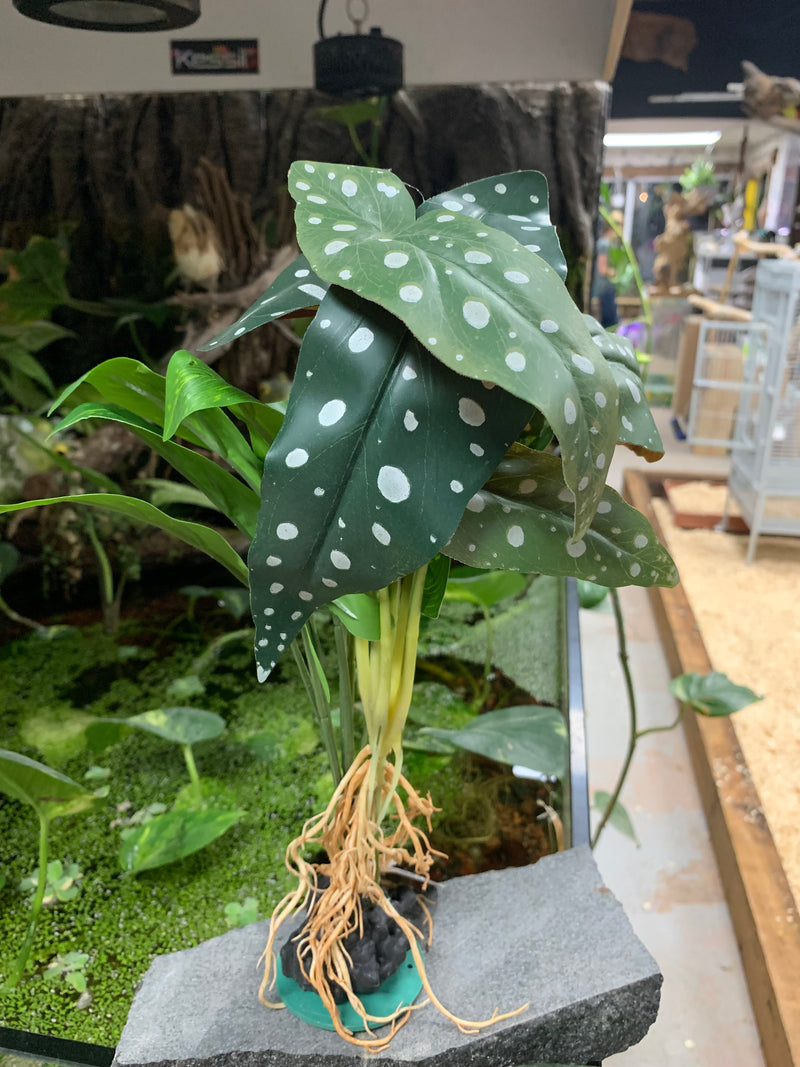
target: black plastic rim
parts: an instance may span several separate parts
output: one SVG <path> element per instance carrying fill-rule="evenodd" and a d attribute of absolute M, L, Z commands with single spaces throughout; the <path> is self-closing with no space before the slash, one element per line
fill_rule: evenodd
<path fill-rule="evenodd" d="M 130 9 L 139 7 L 160 12 L 160 17 L 142 21 L 124 22 L 105 21 L 101 18 L 91 17 L 99 6 L 96 0 L 70 0 L 66 14 L 58 9 L 64 5 L 64 0 L 13 0 L 14 6 L 21 14 L 35 20 L 66 27 L 79 29 L 112 32 L 144 32 L 172 30 L 190 25 L 196 21 L 200 14 L 200 0 L 103 0 L 102 6 L 111 9 L 118 3 Z M 76 17 L 68 12 L 71 6 L 85 6 L 88 17 Z"/>

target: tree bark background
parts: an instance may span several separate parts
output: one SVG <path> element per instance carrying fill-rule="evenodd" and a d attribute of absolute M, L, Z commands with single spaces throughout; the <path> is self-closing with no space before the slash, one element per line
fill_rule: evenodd
<path fill-rule="evenodd" d="M 279 219 L 288 166 L 296 157 L 358 163 L 346 129 L 316 116 L 315 109 L 331 102 L 307 89 L 275 92 L 216 92 L 62 98 L 8 98 L 0 100 L 0 244 L 20 246 L 35 232 L 51 232 L 64 222 L 72 226 L 70 286 L 74 296 L 90 299 L 119 295 L 149 301 L 163 299 L 172 263 L 165 211 L 196 199 L 194 169 L 202 155 L 224 169 L 235 192 L 250 199 L 254 220 L 262 225 Z M 388 111 L 381 144 L 381 162 L 426 197 L 469 180 L 510 170 L 533 168 L 543 171 L 550 184 L 551 214 L 559 230 L 571 270 L 570 287 L 580 301 L 592 257 L 604 127 L 609 91 L 604 83 L 418 88 L 407 93 L 411 106 L 395 98 Z M 288 235 L 274 234 L 276 246 Z M 83 350 L 90 358 L 91 342 Z"/>

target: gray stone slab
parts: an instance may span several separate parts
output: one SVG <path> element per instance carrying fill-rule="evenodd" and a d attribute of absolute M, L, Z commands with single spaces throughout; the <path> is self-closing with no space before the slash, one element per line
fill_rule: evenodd
<path fill-rule="evenodd" d="M 535 865 L 455 879 L 441 886 L 434 914 L 434 942 L 425 959 L 430 982 L 442 1002 L 463 1019 L 484 1019 L 529 1001 L 529 1007 L 520 1015 L 473 1036 L 463 1034 L 429 1004 L 415 1012 L 384 1053 L 366 1058 L 404 1067 L 506 1067 L 532 1063 L 581 1064 L 606 1058 L 640 1041 L 656 1017 L 662 980 L 657 965 L 633 932 L 622 908 L 603 883 L 587 846 L 544 858 Z M 266 938 L 267 923 L 257 923 L 189 949 L 155 959 L 136 996 L 116 1054 L 115 1067 L 356 1067 L 366 1055 L 334 1034 L 301 1023 L 285 1011 L 269 1010 L 258 1003 L 259 960 Z"/>

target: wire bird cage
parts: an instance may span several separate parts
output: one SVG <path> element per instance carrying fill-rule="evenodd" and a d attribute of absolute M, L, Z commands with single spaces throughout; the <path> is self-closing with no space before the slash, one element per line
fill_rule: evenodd
<path fill-rule="evenodd" d="M 767 534 L 800 536 L 800 261 L 764 260 L 758 265 L 753 305 L 753 322 L 747 336 L 747 350 L 742 346 L 742 372 L 731 442 L 731 465 L 726 506 L 726 518 L 731 501 L 735 501 L 750 529 L 747 562 L 754 560 L 759 535 Z"/>

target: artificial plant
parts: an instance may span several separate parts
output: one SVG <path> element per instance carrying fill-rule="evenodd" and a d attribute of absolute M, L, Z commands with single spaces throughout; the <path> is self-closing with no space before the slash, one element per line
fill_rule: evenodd
<path fill-rule="evenodd" d="M 562 283 L 566 268 L 548 212 L 546 181 L 540 174 L 521 172 L 476 181 L 416 206 L 403 184 L 389 171 L 301 161 L 288 174 L 302 256 L 212 347 L 271 319 L 317 303 L 320 307 L 305 335 L 285 420 L 265 459 L 260 510 L 248 564 L 259 676 L 264 681 L 316 607 L 341 593 L 373 591 L 380 610 L 380 638 L 356 638 L 357 676 L 369 739 L 340 782 L 325 812 L 308 822 L 286 855 L 299 883 L 273 913 L 261 997 L 274 975 L 273 945 L 282 921 L 304 906 L 309 916 L 296 947 L 306 978 L 321 996 L 343 1038 L 376 1052 L 384 1047 L 408 1011 L 389 1020 L 370 1017 L 351 985 L 344 938 L 362 927 L 365 906 L 379 906 L 405 931 L 429 999 L 462 1027 L 487 1025 L 459 1020 L 439 1003 L 426 978 L 415 929 L 394 908 L 379 885 L 382 872 L 403 864 L 425 879 L 433 861 L 425 833 L 412 824 L 414 816 L 430 817 L 432 805 L 403 778 L 402 735 L 409 707 L 427 568 L 442 555 L 473 566 L 586 577 L 609 584 L 674 584 L 675 568 L 645 520 L 604 485 L 608 466 L 618 440 L 655 459 L 662 448 L 643 395 L 637 362 L 630 344 L 609 336 L 577 310 Z M 391 1021 L 389 1036 L 358 1038 L 344 1028 L 333 1000 L 338 986 L 366 1024 Z M 310 847 L 324 848 L 328 862 L 311 865 L 303 856 Z M 521 436 L 537 442 L 535 450 L 515 440 Z M 541 447 L 555 435 L 559 449 Z"/>

